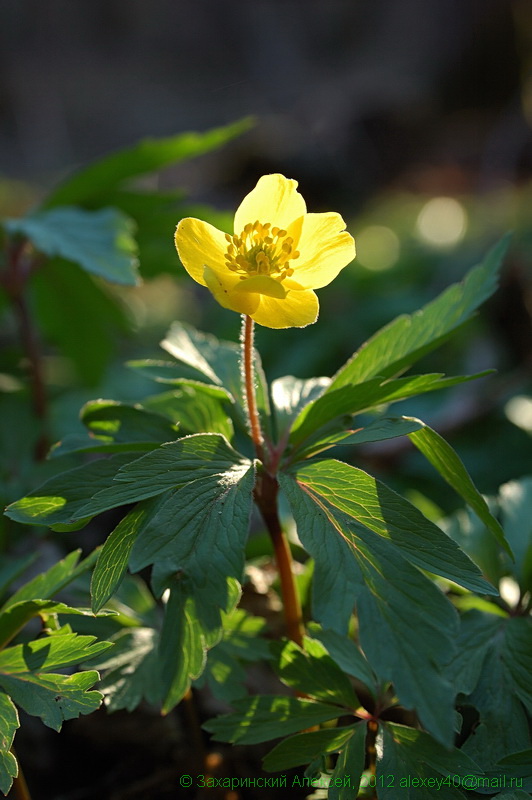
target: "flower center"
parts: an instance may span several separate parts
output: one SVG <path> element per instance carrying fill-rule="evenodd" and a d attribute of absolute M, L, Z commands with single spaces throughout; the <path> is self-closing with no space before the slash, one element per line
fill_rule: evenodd
<path fill-rule="evenodd" d="M 270 276 L 279 281 L 291 276 L 295 270 L 288 265 L 290 261 L 299 257 L 299 252 L 294 249 L 294 239 L 288 235 L 286 230 L 275 227 L 271 227 L 271 223 L 256 222 L 246 224 L 240 235 L 234 235 L 224 234 L 228 244 L 225 257 L 227 267 L 232 271 L 240 274 L 242 280 L 255 276 Z"/>

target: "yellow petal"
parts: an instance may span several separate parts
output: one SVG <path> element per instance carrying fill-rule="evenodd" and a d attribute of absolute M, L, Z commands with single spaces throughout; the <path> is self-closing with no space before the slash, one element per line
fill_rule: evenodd
<path fill-rule="evenodd" d="M 267 223 L 286 230 L 290 224 L 306 213 L 306 205 L 304 199 L 297 190 L 297 181 L 288 179 L 278 173 L 261 177 L 256 186 L 243 200 L 235 214 L 234 227 L 235 234 L 240 234 L 246 224 L 256 222 Z"/>
<path fill-rule="evenodd" d="M 204 270 L 206 266 L 215 270 L 226 270 L 225 255 L 227 244 L 224 233 L 208 223 L 194 218 L 185 218 L 180 221 L 175 232 L 175 243 L 180 260 L 191 277 L 197 282 L 204 286 L 208 285 L 204 278 Z"/>
<path fill-rule="evenodd" d="M 234 292 L 241 292 L 256 293 L 271 297 L 281 299 L 285 298 L 287 292 L 282 283 L 268 276 L 264 275 L 262 276 L 255 276 L 245 280 L 241 280 L 235 285 Z"/>
<path fill-rule="evenodd" d="M 345 222 L 339 214 L 331 212 L 329 213 L 311 213 L 304 216 L 301 234 L 297 247 L 300 253 L 300 257 L 289 264 L 295 268 L 293 278 L 307 289 L 317 289 L 330 283 L 346 265 L 350 263 L 355 257 L 355 243 L 350 234 L 345 231 Z"/>
<path fill-rule="evenodd" d="M 260 295 L 253 293 L 240 292 L 234 291 L 240 282 L 239 276 L 232 273 L 228 270 L 224 273 L 217 272 L 209 267 L 205 267 L 204 272 L 204 283 L 209 289 L 219 304 L 228 309 L 241 313 L 251 315 L 259 305 Z"/>
<path fill-rule="evenodd" d="M 285 299 L 278 299 L 260 295 L 260 302 L 257 309 L 249 315 L 259 324 L 271 328 L 304 327 L 315 322 L 318 316 L 319 308 L 318 298 L 313 291 L 305 290 L 301 291 L 289 291 Z"/>

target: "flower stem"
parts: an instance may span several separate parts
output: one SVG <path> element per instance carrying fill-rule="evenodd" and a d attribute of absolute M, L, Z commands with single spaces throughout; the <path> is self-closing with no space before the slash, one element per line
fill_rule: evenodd
<path fill-rule="evenodd" d="M 293 562 L 289 544 L 280 524 L 277 501 L 279 485 L 275 475 L 268 471 L 269 464 L 258 469 L 254 496 L 272 541 L 280 582 L 286 628 L 289 638 L 302 647 L 304 631 L 301 606 L 294 579 Z M 250 432 L 258 458 L 264 465 L 264 443 L 256 401 L 253 359 L 253 320 L 248 316 L 243 316 L 242 337 L 242 362 L 243 378 Z"/>
<path fill-rule="evenodd" d="M 264 443 L 256 401 L 255 388 L 254 353 L 254 322 L 248 315 L 243 315 L 242 333 L 241 337 L 242 345 L 242 361 L 244 385 L 246 403 L 251 435 L 257 456 L 264 463 Z"/>

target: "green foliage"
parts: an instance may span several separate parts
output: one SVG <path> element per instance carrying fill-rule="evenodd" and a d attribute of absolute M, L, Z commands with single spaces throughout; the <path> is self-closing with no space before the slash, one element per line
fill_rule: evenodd
<path fill-rule="evenodd" d="M 531 781 L 529 769 L 532 661 L 529 594 L 532 587 L 532 485 L 529 478 L 502 486 L 498 498 L 484 499 L 455 450 L 421 419 L 389 410 L 392 404 L 454 388 L 490 373 L 447 377 L 442 371 L 402 375 L 471 319 L 480 304 L 494 292 L 508 241 L 503 239 L 467 277 L 412 315 L 399 317 L 371 337 L 331 378 L 280 377 L 269 387 L 257 352 L 254 357 L 256 399 L 264 443 L 252 446 L 239 347 L 176 321 L 162 342 L 166 360 L 141 358 L 129 362 L 131 381 L 150 382 L 150 394 L 130 400 L 100 399 L 84 403 L 78 429 L 64 436 L 51 452 L 52 475 L 6 508 L 10 521 L 65 532 L 82 528 L 97 515 L 112 511 L 116 522 L 102 547 L 79 565 L 75 553 L 14 593 L 0 610 L 0 790 L 7 792 L 18 768 L 10 750 L 19 719 L 14 703 L 58 731 L 63 721 L 97 708 L 103 695 L 108 711 L 131 710 L 146 701 L 168 714 L 192 689 L 205 687 L 233 709 L 203 726 L 219 741 L 250 745 L 279 739 L 264 759 L 264 768 L 275 772 L 308 764 L 307 776 L 326 776 L 332 800 L 361 796 L 369 784 L 378 800 L 403 796 L 425 800 L 436 786 L 458 799 L 472 787 L 463 782 L 505 775 Z M 23 288 L 9 274 L 3 286 L 15 307 L 29 286 L 44 330 L 78 366 L 87 382 L 98 381 L 111 355 L 105 343 L 109 326 L 127 328 L 127 317 L 104 283 L 136 284 L 138 253 L 144 275 L 155 275 L 170 263 L 171 230 L 187 207 L 180 192 L 146 193 L 129 184 L 132 179 L 217 147 L 247 128 L 246 121 L 207 133 L 143 142 L 92 165 L 63 183 L 29 217 L 4 222 L 12 273 L 29 266 Z M 301 583 L 310 582 L 307 637 L 280 640 L 266 619 L 249 612 L 244 584 L 259 562 L 246 565 L 246 546 L 255 504 L 274 543 L 288 623 L 294 625 L 295 601 L 289 598 L 281 561 L 278 497 L 283 518 L 297 529 L 298 545 L 291 548 L 305 564 Z M 438 524 L 381 479 L 351 462 L 368 448 L 396 440 L 414 447 L 469 507 Z M 258 661 L 275 672 L 284 693 L 247 695 L 246 667 Z M 55 599 L 55 594 L 92 566 L 91 612 L 74 602 Z M 93 669 L 67 674 L 53 672 L 87 662 L 103 672 L 98 692 L 91 688 L 100 677 Z M 30 640 L 25 624 L 38 616 L 45 626 L 41 636 Z M 0 572 L 0 585 L 15 577 L 22 563 Z M 517 600 L 505 598 L 504 580 L 515 582 Z M 149 575 L 150 588 L 132 572 Z M 520 797 L 520 787 L 499 797 Z M 72 300 L 62 315 L 64 296 Z M 90 310 L 83 323 L 82 305 Z"/>
<path fill-rule="evenodd" d="M 50 599 L 93 565 L 94 557 L 78 563 L 80 551 L 75 551 L 63 560 L 23 585 L 5 602 L 0 612 L 0 790 L 6 795 L 19 771 L 16 760 L 10 749 L 19 723 L 17 705 L 28 714 L 38 717 L 48 726 L 59 732 L 64 721 L 92 712 L 100 706 L 103 695 L 92 688 L 99 679 L 99 673 L 93 670 L 67 674 L 57 673 L 99 656 L 111 647 L 110 642 L 96 640 L 95 636 L 80 635 L 72 631 L 68 625 L 60 626 L 58 618 L 63 615 L 83 615 L 93 617 L 90 612 Z M 42 636 L 32 639 L 25 638 L 19 643 L 13 643 L 14 638 L 20 634 L 28 622 L 39 616 L 45 629 Z"/>

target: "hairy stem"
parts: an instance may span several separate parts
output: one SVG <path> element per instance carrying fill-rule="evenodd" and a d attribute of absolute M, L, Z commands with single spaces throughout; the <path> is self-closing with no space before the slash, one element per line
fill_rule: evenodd
<path fill-rule="evenodd" d="M 244 387 L 248 417 L 251 435 L 257 456 L 264 463 L 264 443 L 256 401 L 255 388 L 254 353 L 254 322 L 248 315 L 243 315 L 242 336 L 241 335 L 242 347 L 242 363 Z"/>
<path fill-rule="evenodd" d="M 267 464 L 259 469 L 255 487 L 255 498 L 272 541 L 280 581 L 285 621 L 288 636 L 302 647 L 304 632 L 301 607 L 294 579 L 293 562 L 289 544 L 280 524 L 277 505 L 278 485 L 276 477 L 269 472 Z M 253 320 L 248 316 L 243 316 L 242 337 L 242 370 L 250 432 L 258 458 L 264 463 L 264 443 L 256 401 L 253 359 Z"/>

